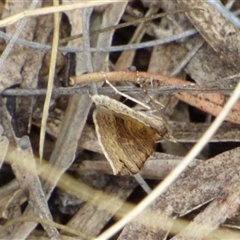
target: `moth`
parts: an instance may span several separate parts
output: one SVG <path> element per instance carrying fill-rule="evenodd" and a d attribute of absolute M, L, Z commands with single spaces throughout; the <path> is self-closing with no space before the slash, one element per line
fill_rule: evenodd
<path fill-rule="evenodd" d="M 155 142 L 165 136 L 168 131 L 161 119 L 146 114 L 141 112 L 138 112 L 132 109 L 120 102 L 103 95 L 95 95 L 91 97 L 96 106 L 93 115 L 93 119 L 98 140 L 101 147 L 106 158 L 110 164 L 114 174 L 117 175 L 133 175 L 138 173 L 148 157 L 153 154 Z"/>

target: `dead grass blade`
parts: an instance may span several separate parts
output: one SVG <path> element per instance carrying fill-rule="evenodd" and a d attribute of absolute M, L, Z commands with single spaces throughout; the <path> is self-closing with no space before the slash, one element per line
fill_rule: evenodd
<path fill-rule="evenodd" d="M 54 25 L 53 38 L 51 54 L 48 80 L 47 91 L 45 100 L 44 105 L 42 119 L 41 123 L 40 140 L 39 147 L 39 151 L 40 161 L 43 157 L 44 146 L 46 127 L 47 121 L 49 108 L 52 94 L 53 84 L 55 72 L 56 63 L 58 47 L 59 35 L 59 23 L 60 19 L 58 11 L 57 13 L 54 13 Z M 57 1 L 59 0 L 53 1 L 55 7 L 59 6 L 59 1 Z"/>

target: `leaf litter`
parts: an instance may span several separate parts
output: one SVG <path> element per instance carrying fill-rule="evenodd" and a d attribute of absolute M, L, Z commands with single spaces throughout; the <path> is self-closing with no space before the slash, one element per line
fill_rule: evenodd
<path fill-rule="evenodd" d="M 53 95 L 50 103 L 43 159 L 43 163 L 39 165 L 38 154 L 39 130 L 42 114 L 44 97 L 1 97 L 1 135 L 0 142 L 2 173 L 14 171 L 12 177 L 4 180 L 0 189 L 2 198 L 1 209 L 2 226 L 1 237 L 12 239 L 18 237 L 31 239 L 36 236 L 47 236 L 51 239 L 59 239 L 69 235 L 67 227 L 78 230 L 72 233 L 83 239 L 96 237 L 105 229 L 125 215 L 131 208 L 143 198 L 144 194 L 131 177 L 112 176 L 97 141 L 91 118 L 91 104 L 90 97 L 86 94 L 67 97 Z M 209 7 L 208 3 L 179 0 L 175 2 L 157 1 L 148 1 L 112 3 L 89 9 L 77 9 L 61 12 L 60 36 L 72 36 L 83 32 L 83 38 L 70 41 L 60 46 L 66 50 L 60 53 L 65 61 L 57 60 L 57 70 L 54 76 L 54 87 L 60 87 L 72 75 L 80 75 L 85 72 L 114 71 L 125 70 L 133 64 L 139 70 L 193 81 L 200 87 L 220 89 L 217 92 L 236 84 L 235 80 L 222 80 L 238 73 L 238 30 L 213 7 Z M 178 180 L 173 184 L 133 221 L 125 226 L 113 239 L 163 239 L 167 236 L 171 239 L 201 239 L 217 235 L 221 224 L 238 215 L 239 202 L 238 125 L 225 122 L 211 143 L 208 143 L 196 161 L 179 176 Z M 155 187 L 174 167 L 198 139 L 212 120 L 211 113 L 203 107 L 199 110 L 189 107 L 191 100 L 181 102 L 172 94 L 155 94 L 150 97 L 166 106 L 162 111 L 176 134 L 176 139 L 184 145 L 169 143 L 158 143 L 156 149 L 156 158 L 148 161 L 142 171 L 151 187 Z M 37 50 L 21 44 L 17 39 L 1 70 L 0 88 L 1 92 L 10 87 L 17 90 L 45 87 L 48 71 L 47 50 Z M 18 38 L 44 44 L 51 44 L 54 27 L 51 14 L 30 17 Z M 159 19 L 123 29 L 88 36 L 88 31 L 82 31 L 82 26 L 90 31 L 100 29 L 138 18 L 137 11 L 146 16 L 161 12 L 171 12 L 181 7 L 186 9 L 186 15 L 182 13 L 171 14 Z M 191 37 L 187 37 L 150 48 L 140 49 L 142 42 L 176 35 L 193 28 L 197 29 L 199 33 Z M 9 1 L 2 4 L 1 11 L 2 19 L 24 11 L 30 6 L 30 2 L 20 3 Z M 139 49 L 114 53 L 105 52 L 104 48 L 116 45 L 128 45 L 133 43 L 139 45 Z M 72 54 L 73 63 L 69 65 L 68 49 L 81 47 L 86 45 L 85 53 Z M 14 23 L 4 26 L 4 32 L 9 35 L 14 34 L 18 24 Z M 220 233 L 236 239 L 238 233 L 228 229 Z M 131 95 L 139 100 L 148 103 L 149 99 L 145 95 L 143 90 L 143 94 Z M 217 106 L 223 106 L 228 96 L 225 96 L 221 103 L 218 98 L 209 100 Z M 136 85 L 128 82 L 128 92 L 130 96 Z M 46 1 L 38 1 L 38 8 L 47 7 Z M 230 10 L 234 11 L 240 8 L 237 0 Z M 103 50 L 90 54 L 93 47 Z M 111 97 L 123 100 L 112 91 Z M 190 221 L 181 225 L 183 217 Z M 88 188 L 80 187 L 79 182 L 83 182 Z M 159 150 L 173 155 L 158 154 Z M 203 9 L 198 11 L 189 11 L 190 8 Z M 166 170 L 158 174 L 158 167 Z M 23 224 L 23 217 L 28 217 L 28 221 Z M 137 105 L 129 103 L 134 109 L 138 109 Z M 15 218 L 19 218 L 19 222 L 10 222 Z M 147 92 L 151 95 L 151 90 L 146 86 Z M 36 227 L 40 221 L 43 228 Z M 63 1 L 65 5 L 73 1 Z M 116 87 L 127 83 L 117 83 Z M 63 225 L 53 224 L 52 220 Z M 239 110 L 236 104 L 236 115 Z M 199 98 L 200 106 L 203 99 Z M 161 217 L 167 221 L 160 221 Z"/>

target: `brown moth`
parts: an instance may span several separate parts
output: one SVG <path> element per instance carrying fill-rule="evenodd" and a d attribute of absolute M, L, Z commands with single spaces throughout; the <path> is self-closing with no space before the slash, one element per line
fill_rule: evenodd
<path fill-rule="evenodd" d="M 135 111 L 122 103 L 103 95 L 95 95 L 91 97 L 96 106 L 93 114 L 93 118 L 99 143 L 107 160 L 108 160 L 115 175 L 133 175 L 139 172 L 141 168 L 149 156 L 153 154 L 155 141 L 161 139 L 168 132 L 163 122 L 159 119 L 152 116 L 149 116 L 143 113 Z"/>

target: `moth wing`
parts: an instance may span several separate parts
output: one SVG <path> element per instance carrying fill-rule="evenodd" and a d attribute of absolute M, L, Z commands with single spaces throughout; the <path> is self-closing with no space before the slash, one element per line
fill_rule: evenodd
<path fill-rule="evenodd" d="M 111 166 L 114 174 L 125 175 L 129 175 L 134 174 L 139 172 L 142 166 L 147 159 L 153 152 L 153 147 L 154 143 L 159 137 L 155 130 L 132 118 L 123 114 L 118 113 L 114 113 L 108 109 L 104 108 L 97 107 L 93 114 L 93 118 L 97 135 L 99 142 L 104 154 Z"/>

